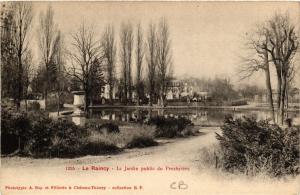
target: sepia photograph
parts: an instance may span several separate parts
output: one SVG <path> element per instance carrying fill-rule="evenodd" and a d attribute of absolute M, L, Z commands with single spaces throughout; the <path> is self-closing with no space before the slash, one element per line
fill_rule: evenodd
<path fill-rule="evenodd" d="M 160 194 L 173 195 L 178 194 L 229 195 L 233 194 L 290 195 L 300 195 L 300 2 L 294 1 L 135 1 L 0 1 L 1 97 L 1 144 L 0 195 L 67 194 Z"/>

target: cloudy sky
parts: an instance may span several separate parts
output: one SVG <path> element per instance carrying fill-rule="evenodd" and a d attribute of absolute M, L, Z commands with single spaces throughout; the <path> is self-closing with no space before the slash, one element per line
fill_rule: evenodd
<path fill-rule="evenodd" d="M 92 26 L 100 39 L 102 33 L 105 25 L 112 23 L 115 27 L 117 42 L 119 38 L 119 27 L 122 21 L 131 21 L 134 25 L 140 22 L 146 34 L 149 22 L 158 22 L 161 17 L 165 17 L 168 21 L 171 35 L 174 70 L 175 76 L 181 76 L 188 75 L 196 77 L 208 77 L 212 78 L 217 75 L 221 75 L 229 77 L 234 81 L 238 81 L 237 70 L 241 62 L 240 56 L 246 55 L 244 46 L 246 33 L 250 31 L 254 25 L 270 18 L 275 12 L 288 13 L 295 23 L 299 23 L 300 4 L 296 2 L 282 3 L 284 2 L 265 2 L 261 3 L 255 2 L 250 3 L 248 2 L 209 2 L 170 2 L 166 3 L 132 2 L 67 2 L 51 2 L 55 15 L 55 22 L 63 33 L 65 37 L 66 47 L 70 42 L 70 33 L 75 31 L 83 21 Z M 36 15 L 33 30 L 35 32 L 38 17 L 40 12 L 44 11 L 49 4 L 45 2 L 34 2 L 34 10 Z M 258 74 L 251 79 L 243 82 L 263 83 L 263 74 Z M 31 43 L 35 45 L 35 39 Z"/>

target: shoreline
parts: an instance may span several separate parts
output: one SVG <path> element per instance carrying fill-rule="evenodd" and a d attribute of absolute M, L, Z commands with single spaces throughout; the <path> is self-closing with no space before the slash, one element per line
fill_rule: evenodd
<path fill-rule="evenodd" d="M 107 109 L 119 109 L 123 108 L 134 109 L 177 109 L 205 109 L 210 110 L 208 109 L 222 110 L 241 111 L 271 111 L 271 109 L 264 107 L 259 107 L 239 106 L 168 106 L 164 107 L 160 106 L 149 106 L 145 105 L 141 106 L 131 105 L 95 105 L 93 106 L 89 106 L 90 109 L 98 109 L 102 108 Z M 286 111 L 291 112 L 299 112 L 300 110 L 299 108 L 290 108 Z M 277 111 L 275 108 L 275 112 Z"/>

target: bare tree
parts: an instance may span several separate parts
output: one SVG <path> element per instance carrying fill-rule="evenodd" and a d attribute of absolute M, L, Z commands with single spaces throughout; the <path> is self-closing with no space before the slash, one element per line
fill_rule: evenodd
<path fill-rule="evenodd" d="M 122 23 L 120 31 L 120 48 L 121 46 L 120 55 L 120 60 L 122 64 L 122 70 L 124 90 L 124 95 L 123 93 L 125 103 L 127 103 L 128 99 L 131 100 L 132 98 L 132 67 L 131 69 L 132 61 L 133 39 L 133 28 L 131 24 L 132 23 Z"/>
<path fill-rule="evenodd" d="M 95 33 L 93 32 L 91 28 L 87 28 L 83 22 L 78 30 L 72 36 L 72 46 L 73 46 L 69 52 L 69 55 L 72 62 L 72 66 L 68 72 L 68 74 L 76 79 L 82 86 L 83 90 L 85 94 L 85 103 L 84 110 L 87 111 L 91 98 L 91 90 L 93 90 L 93 84 L 90 78 L 95 78 L 93 75 L 95 70 L 95 66 L 100 66 L 103 60 L 102 55 L 100 43 L 96 39 Z"/>
<path fill-rule="evenodd" d="M 115 82 L 115 72 L 116 54 L 116 50 L 114 32 L 114 28 L 112 25 L 108 25 L 105 30 L 102 37 L 102 43 L 101 43 L 103 51 L 104 59 L 106 63 L 107 73 L 107 82 L 109 86 L 109 93 L 110 103 L 114 104 L 113 103 L 113 93 Z"/>
<path fill-rule="evenodd" d="M 15 27 L 14 36 L 15 41 L 14 39 L 15 44 L 14 44 L 18 60 L 18 66 L 17 75 L 18 73 L 17 81 L 18 91 L 17 100 L 16 104 L 18 109 L 20 108 L 20 103 L 22 98 L 23 92 L 23 81 L 22 83 L 24 67 L 23 68 L 24 55 L 25 57 L 27 50 L 28 52 L 28 46 L 29 40 L 28 33 L 30 29 L 33 16 L 32 5 L 32 3 L 28 2 L 13 2 L 14 18 L 14 29 Z"/>
<path fill-rule="evenodd" d="M 48 6 L 48 7 L 45 14 L 41 12 L 38 34 L 38 41 L 43 65 L 46 67 L 46 77 L 45 81 L 44 90 L 45 106 L 47 110 L 48 102 L 48 95 L 50 74 L 50 67 L 53 62 L 56 50 L 55 49 L 55 45 L 57 42 L 57 38 L 58 32 L 53 20 L 54 12 L 51 6 Z"/>
<path fill-rule="evenodd" d="M 144 55 L 143 46 L 144 46 L 142 29 L 140 24 L 139 23 L 137 27 L 136 40 L 136 86 L 137 100 L 137 104 L 140 105 L 140 100 L 142 96 L 143 91 L 142 88 L 143 82 L 142 78 L 143 66 L 143 59 Z"/>
<path fill-rule="evenodd" d="M 162 18 L 159 24 L 158 30 L 157 41 L 157 65 L 159 81 L 159 95 L 161 107 L 165 105 L 166 92 L 167 88 L 167 83 L 169 79 L 170 77 L 171 79 L 172 67 L 171 69 L 172 64 L 171 57 L 170 42 L 169 28 L 167 22 L 164 18 Z"/>
<path fill-rule="evenodd" d="M 147 54 L 146 58 L 147 62 L 148 74 L 149 90 L 149 94 L 150 98 L 149 101 L 149 105 L 152 106 L 155 96 L 155 86 L 156 84 L 155 79 L 157 64 L 157 46 L 156 29 L 155 24 L 151 23 L 149 25 L 147 36 Z"/>
<path fill-rule="evenodd" d="M 270 35 L 270 43 L 268 46 L 268 51 L 271 56 L 276 69 L 277 74 L 278 86 L 277 91 L 278 95 L 277 102 L 278 113 L 277 114 L 278 120 L 283 125 L 284 117 L 284 112 L 287 86 L 289 78 L 292 74 L 290 74 L 294 64 L 292 62 L 293 58 L 295 55 L 299 44 L 295 30 L 295 26 L 291 22 L 289 16 L 285 15 L 276 14 L 273 18 L 268 21 L 268 28 Z"/>
<path fill-rule="evenodd" d="M 62 91 L 64 83 L 64 75 L 63 73 L 65 72 L 64 61 L 64 52 L 63 39 L 60 31 L 58 31 L 57 37 L 54 46 L 55 51 L 54 59 L 55 77 L 56 84 L 57 100 L 57 112 L 58 116 L 60 112 L 60 107 L 61 101 Z"/>
<path fill-rule="evenodd" d="M 25 98 L 25 110 L 28 111 L 27 97 L 28 95 L 28 89 L 30 82 L 31 79 L 33 75 L 32 74 L 33 70 L 32 72 L 32 54 L 30 50 L 29 49 L 26 53 L 26 56 L 24 56 L 23 69 L 22 81 L 23 89 L 23 95 Z"/>
<path fill-rule="evenodd" d="M 248 38 L 247 45 L 247 49 L 251 51 L 251 57 L 248 57 L 244 59 L 244 63 L 240 70 L 240 73 L 243 79 L 247 78 L 251 76 L 256 72 L 261 70 L 264 71 L 267 91 L 269 104 L 271 111 L 271 116 L 274 123 L 276 122 L 275 119 L 275 114 L 273 101 L 273 97 L 271 81 L 269 64 L 271 61 L 268 54 L 267 47 L 269 43 L 269 38 L 270 36 L 268 30 L 263 26 L 257 26 L 257 27 L 253 33 L 249 33 L 250 36 Z"/>

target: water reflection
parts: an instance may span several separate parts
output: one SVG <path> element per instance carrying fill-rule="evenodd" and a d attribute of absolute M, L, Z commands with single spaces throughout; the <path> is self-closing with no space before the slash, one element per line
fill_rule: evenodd
<path fill-rule="evenodd" d="M 204 110 L 198 109 L 103 109 L 99 110 L 92 110 L 90 114 L 90 118 L 97 118 L 107 120 L 111 120 L 131 122 L 144 121 L 151 117 L 160 116 L 164 116 L 165 118 L 169 117 L 173 117 L 177 118 L 180 117 L 184 117 L 189 119 L 196 125 L 221 125 L 226 115 L 231 115 L 235 118 L 240 118 L 244 116 L 255 117 L 259 120 L 263 120 L 270 119 L 271 113 L 267 111 L 239 111 L 221 110 L 217 110 L 208 109 Z M 299 119 L 300 115 L 299 112 L 291 112 L 287 114 L 291 118 Z"/>

